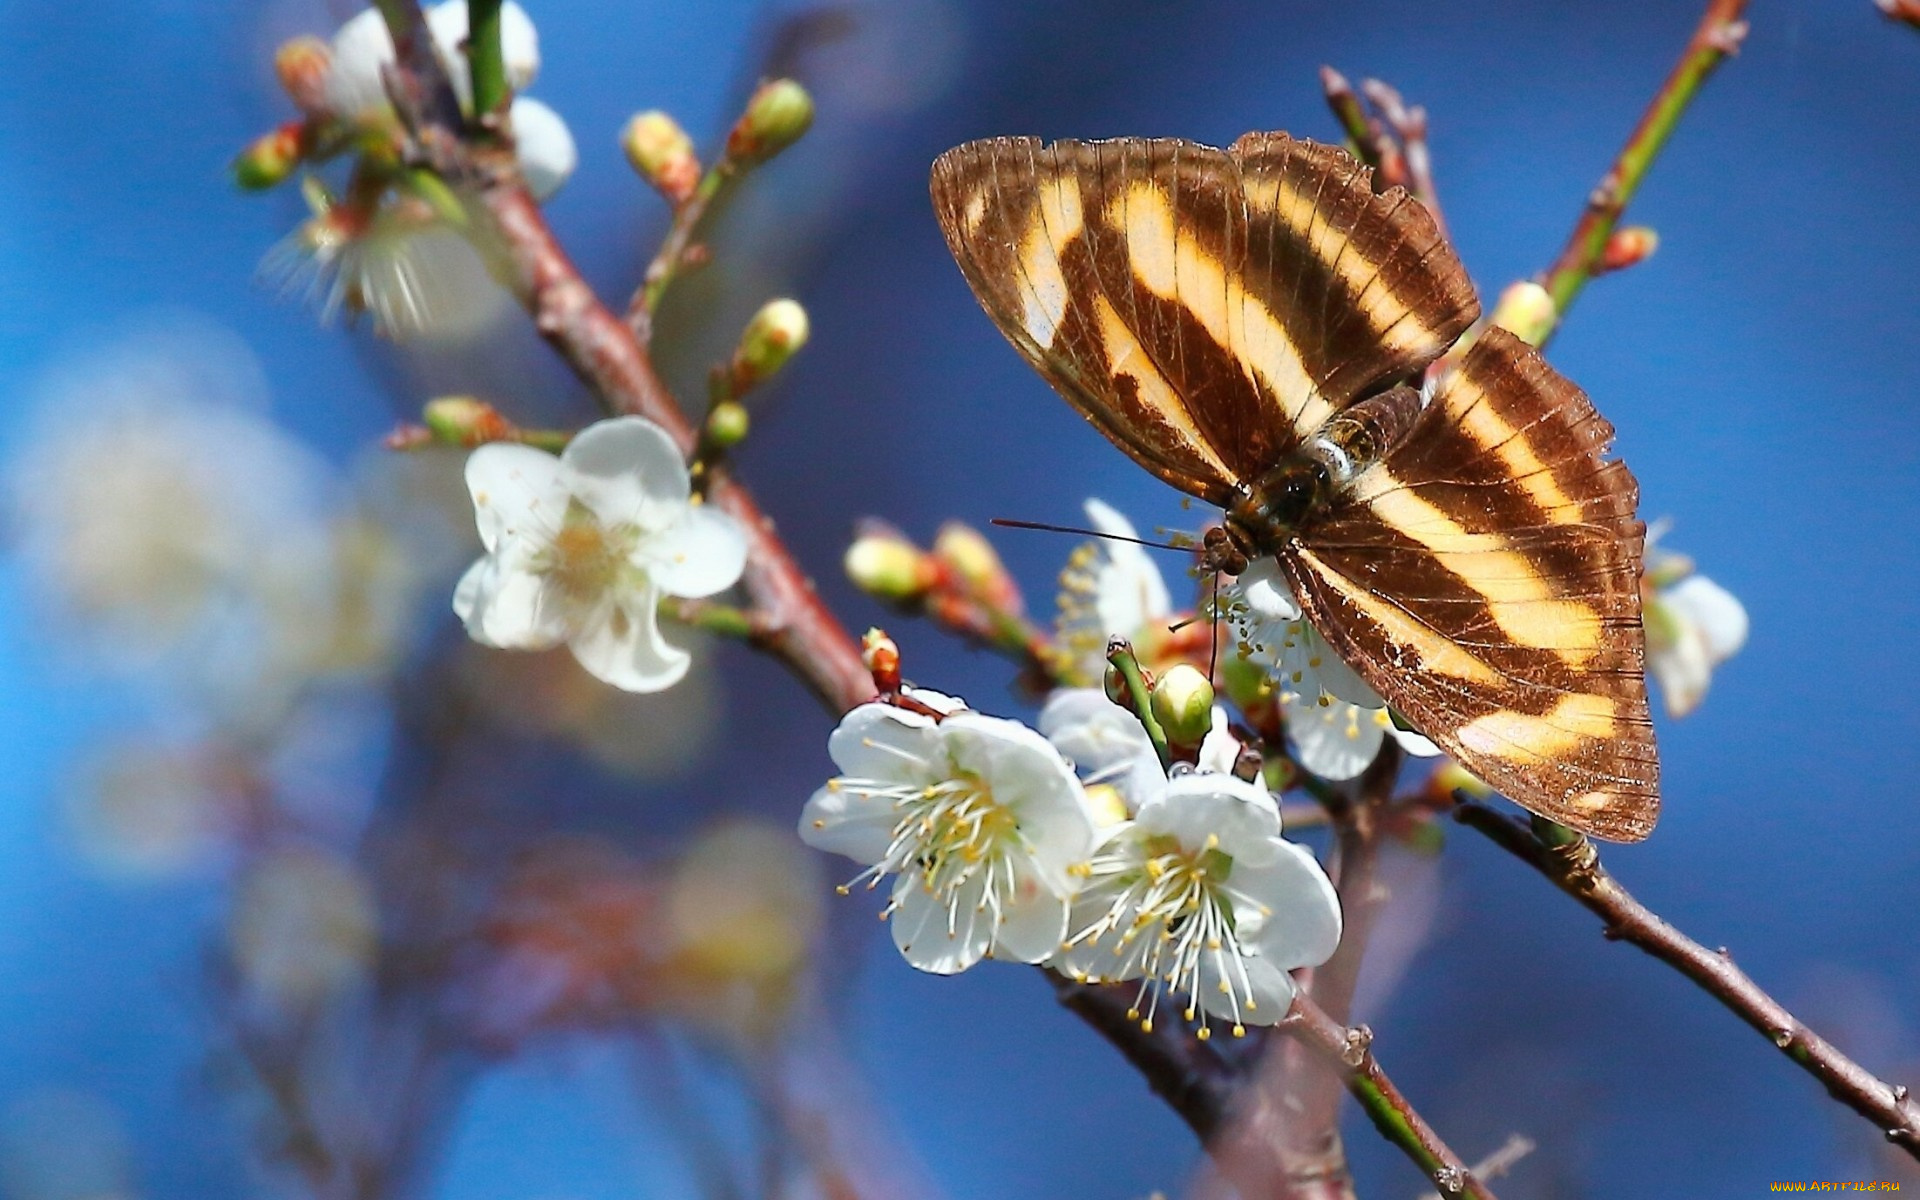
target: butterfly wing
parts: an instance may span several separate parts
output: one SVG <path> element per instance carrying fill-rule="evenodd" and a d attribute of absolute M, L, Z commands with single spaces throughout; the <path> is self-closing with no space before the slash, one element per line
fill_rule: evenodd
<path fill-rule="evenodd" d="M 1125 139 L 1092 143 L 994 139 L 958 146 L 935 161 L 931 186 L 935 210 L 957 262 L 984 308 L 1028 361 L 1116 444 L 1169 484 L 1221 506 L 1332 413 L 1388 379 L 1412 373 L 1439 355 L 1478 313 L 1470 282 L 1423 207 L 1399 190 L 1375 197 L 1367 169 L 1339 150 L 1274 135 L 1250 135 L 1229 152 L 1176 140 Z"/>
<path fill-rule="evenodd" d="M 1363 471 L 1328 513 L 1281 550 L 1281 564 L 1314 626 L 1394 708 L 1481 778 L 1532 811 L 1601 838 L 1636 842 L 1649 834 L 1658 815 L 1658 765 L 1645 688 L 1640 582 L 1644 527 L 1634 516 L 1638 487 L 1624 464 L 1602 457 L 1614 431 L 1579 389 L 1552 370 L 1530 346 L 1498 327 L 1488 329 L 1437 391 L 1407 437 L 1379 463 Z"/>

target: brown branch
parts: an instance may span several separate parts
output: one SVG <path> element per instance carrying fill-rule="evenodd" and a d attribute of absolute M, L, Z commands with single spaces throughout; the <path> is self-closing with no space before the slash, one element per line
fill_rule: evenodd
<path fill-rule="evenodd" d="M 1525 822 L 1474 802 L 1458 806 L 1455 817 L 1531 866 L 1603 920 L 1606 937 L 1629 942 L 1682 973 L 1768 1039 L 1790 1059 L 1821 1082 L 1831 1096 L 1869 1120 L 1895 1145 L 1920 1160 L 1920 1109 L 1904 1086 L 1883 1082 L 1800 1021 L 1735 965 L 1725 949 L 1710 950 L 1689 938 L 1637 900 L 1606 871 L 1592 842 L 1577 836 L 1565 845 L 1545 845 Z"/>
<path fill-rule="evenodd" d="M 1558 257 L 1540 279 L 1562 317 L 1603 261 L 1606 248 L 1619 219 L 1682 115 L 1708 76 L 1727 57 L 1736 52 L 1748 29 L 1742 17 L 1748 0 L 1709 0 L 1707 9 L 1676 66 L 1660 88 L 1609 169 L 1589 197 L 1587 205 Z"/>
<path fill-rule="evenodd" d="M 436 108 L 416 101 L 447 89 L 444 71 L 431 51 L 408 60 L 395 73 L 397 107 L 416 137 L 420 154 L 441 174 L 467 191 L 475 213 L 491 226 L 481 232 L 497 273 L 530 313 L 538 330 L 582 379 L 608 413 L 641 415 L 662 427 L 687 454 L 695 449 L 697 434 L 629 326 L 599 301 L 566 254 L 520 179 L 509 148 L 463 141 Z M 720 474 L 707 491 L 712 502 L 738 519 L 748 534 L 749 554 L 743 581 L 765 633 L 754 642 L 780 658 L 835 712 L 844 712 L 875 694 L 855 642 L 820 600 L 811 581 L 775 533 L 771 522 L 745 487 Z M 382 7 L 397 42 L 419 30 L 419 8 L 413 0 L 383 0 Z"/>
<path fill-rule="evenodd" d="M 1362 82 L 1362 91 L 1398 144 L 1404 163 L 1405 186 L 1426 206 L 1443 236 L 1448 236 L 1433 177 L 1431 155 L 1427 135 L 1427 114 L 1422 106 L 1407 106 L 1397 90 L 1379 80 L 1369 79 Z"/>

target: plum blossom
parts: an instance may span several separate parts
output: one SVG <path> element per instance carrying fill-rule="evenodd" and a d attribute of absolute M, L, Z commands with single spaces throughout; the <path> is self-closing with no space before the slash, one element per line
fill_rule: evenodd
<path fill-rule="evenodd" d="M 1749 620 L 1745 608 L 1735 596 L 1704 575 L 1692 574 L 1692 564 L 1678 555 L 1655 555 L 1651 559 L 1647 573 L 1648 587 L 1644 609 L 1647 644 L 1647 666 L 1661 687 L 1668 713 L 1675 717 L 1687 716 L 1704 700 L 1714 668 L 1739 651 L 1748 636 Z"/>
<path fill-rule="evenodd" d="M 1294 996 L 1290 970 L 1324 962 L 1338 945 L 1342 927 L 1338 897 L 1321 867 L 1309 851 L 1282 838 L 1278 806 L 1263 787 L 1229 775 L 1178 769 L 1140 808 L 1135 818 L 1111 830 L 1082 873 L 1082 887 L 1074 900 L 1067 943 L 1055 963 L 1072 977 L 1085 982 L 1142 981 L 1130 1015 L 1151 1030 L 1166 990 L 1186 996 L 1182 1016 L 1199 1022 L 1199 1037 L 1210 1037 L 1210 1017 L 1229 1022 L 1236 1037 L 1250 1024 L 1272 1024 L 1285 1016 Z"/>
<path fill-rule="evenodd" d="M 382 69 L 395 61 L 395 49 L 386 22 L 377 8 L 369 7 L 342 24 L 331 41 L 331 61 L 325 90 L 329 107 L 338 118 L 362 122 L 381 119 L 391 110 Z M 471 79 L 466 57 L 468 21 L 466 0 L 446 0 L 425 10 L 429 34 L 463 107 L 471 106 Z M 523 7 L 510 0 L 501 9 L 502 52 L 509 84 L 517 92 L 532 84 L 540 65 L 537 31 Z"/>
<path fill-rule="evenodd" d="M 661 428 L 637 416 L 599 422 L 578 434 L 559 458 L 525 445 L 496 443 L 478 448 L 468 460 L 466 474 L 485 554 L 466 572 L 452 602 L 474 640 L 503 649 L 543 649 L 565 643 L 587 672 L 623 690 L 652 693 L 681 680 L 690 662 L 687 652 L 665 641 L 658 628 L 657 609 L 662 596 L 700 599 L 734 585 L 745 567 L 746 534 L 731 516 L 691 501 L 688 469 L 676 446 Z"/>
<path fill-rule="evenodd" d="M 1383 699 L 1354 672 L 1305 617 L 1273 558 L 1254 561 L 1244 573 L 1221 590 L 1220 605 L 1223 615 L 1237 628 L 1240 655 L 1266 668 L 1277 687 L 1296 761 L 1306 770 L 1327 780 L 1355 778 L 1374 760 L 1384 739 L 1390 736 L 1407 752 L 1422 756 L 1438 755 L 1440 749 L 1424 736 L 1395 726 Z"/>
<path fill-rule="evenodd" d="M 1088 499 L 1083 508 L 1090 522 L 1105 538 L 1077 547 L 1061 577 L 1057 634 L 1065 658 L 1063 674 L 1075 683 L 1090 684 L 1102 680 L 1106 667 L 1105 652 L 1108 639 L 1116 634 L 1139 642 L 1148 630 L 1157 634 L 1174 610 L 1164 577 L 1144 546 L 1116 539 L 1138 537 L 1135 528 L 1122 514 L 1098 499 Z"/>
<path fill-rule="evenodd" d="M 1129 710 L 1115 703 L 1099 688 L 1061 688 L 1050 694 L 1038 717 L 1037 728 L 1060 753 L 1067 758 L 1095 799 L 1098 811 L 1106 811 L 1107 793 L 1099 789 L 1111 789 L 1124 810 L 1120 815 L 1129 816 L 1150 793 L 1164 785 L 1165 771 L 1140 720 Z"/>
<path fill-rule="evenodd" d="M 883 915 L 889 918 L 895 943 L 912 966 L 935 974 L 955 974 L 986 958 L 1041 962 L 1059 950 L 1067 931 L 1068 904 L 1078 868 L 1084 865 L 1096 842 L 1095 822 L 1084 791 L 1069 765 L 1043 737 L 1020 723 L 948 707 L 949 699 L 918 691 L 912 697 L 946 716 L 936 717 L 875 702 L 850 711 L 829 739 L 829 752 L 841 773 L 810 797 L 798 828 L 806 843 L 867 865 L 853 882 L 875 887 L 888 875 L 896 877 Z"/>

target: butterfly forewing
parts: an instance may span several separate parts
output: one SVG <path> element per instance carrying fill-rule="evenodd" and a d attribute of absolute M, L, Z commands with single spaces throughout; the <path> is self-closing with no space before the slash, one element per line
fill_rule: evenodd
<path fill-rule="evenodd" d="M 1282 565 L 1315 626 L 1355 669 L 1415 725 L 1485 780 L 1535 812 L 1606 838 L 1637 841 L 1651 831 L 1658 812 L 1658 769 L 1645 689 L 1639 585 L 1643 528 L 1634 515 L 1638 488 L 1624 465 L 1601 457 L 1613 431 L 1579 389 L 1558 375 L 1527 345 L 1498 327 L 1489 329 L 1439 389 L 1407 438 L 1385 460 L 1364 471 L 1336 504 L 1281 552 Z"/>
<path fill-rule="evenodd" d="M 1254 480 L 1328 416 L 1386 380 L 1410 374 L 1440 354 L 1479 311 L 1470 283 L 1423 207 L 1400 191 L 1374 196 L 1368 170 L 1340 151 L 1276 134 L 1248 136 L 1231 153 L 1179 140 L 1129 139 L 1092 143 L 999 139 L 970 143 L 942 155 L 932 170 L 933 201 L 950 246 L 981 303 L 1022 353 L 1118 445 L 1163 479 L 1216 504 Z"/>

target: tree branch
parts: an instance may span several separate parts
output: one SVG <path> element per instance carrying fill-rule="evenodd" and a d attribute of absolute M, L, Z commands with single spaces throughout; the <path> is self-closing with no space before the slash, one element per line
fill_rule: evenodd
<path fill-rule="evenodd" d="M 1682 973 L 1777 1046 L 1787 1057 L 1822 1083 L 1831 1096 L 1874 1123 L 1892 1143 L 1920 1161 L 1920 1109 L 1905 1086 L 1888 1084 L 1865 1069 L 1796 1018 L 1733 963 L 1724 947 L 1713 951 L 1693 941 L 1637 900 L 1602 867 L 1595 845 L 1580 835 L 1563 845 L 1546 846 L 1525 822 L 1471 801 L 1456 808 L 1456 818 L 1528 864 L 1603 920 L 1607 938 L 1627 941 Z"/>
<path fill-rule="evenodd" d="M 1587 205 L 1556 260 L 1540 279 L 1561 318 L 1600 266 L 1609 240 L 1622 214 L 1682 115 L 1712 71 L 1727 57 L 1736 52 L 1749 27 L 1742 17 L 1748 0 L 1712 0 L 1676 66 L 1660 88 L 1611 166 L 1588 198 Z"/>

